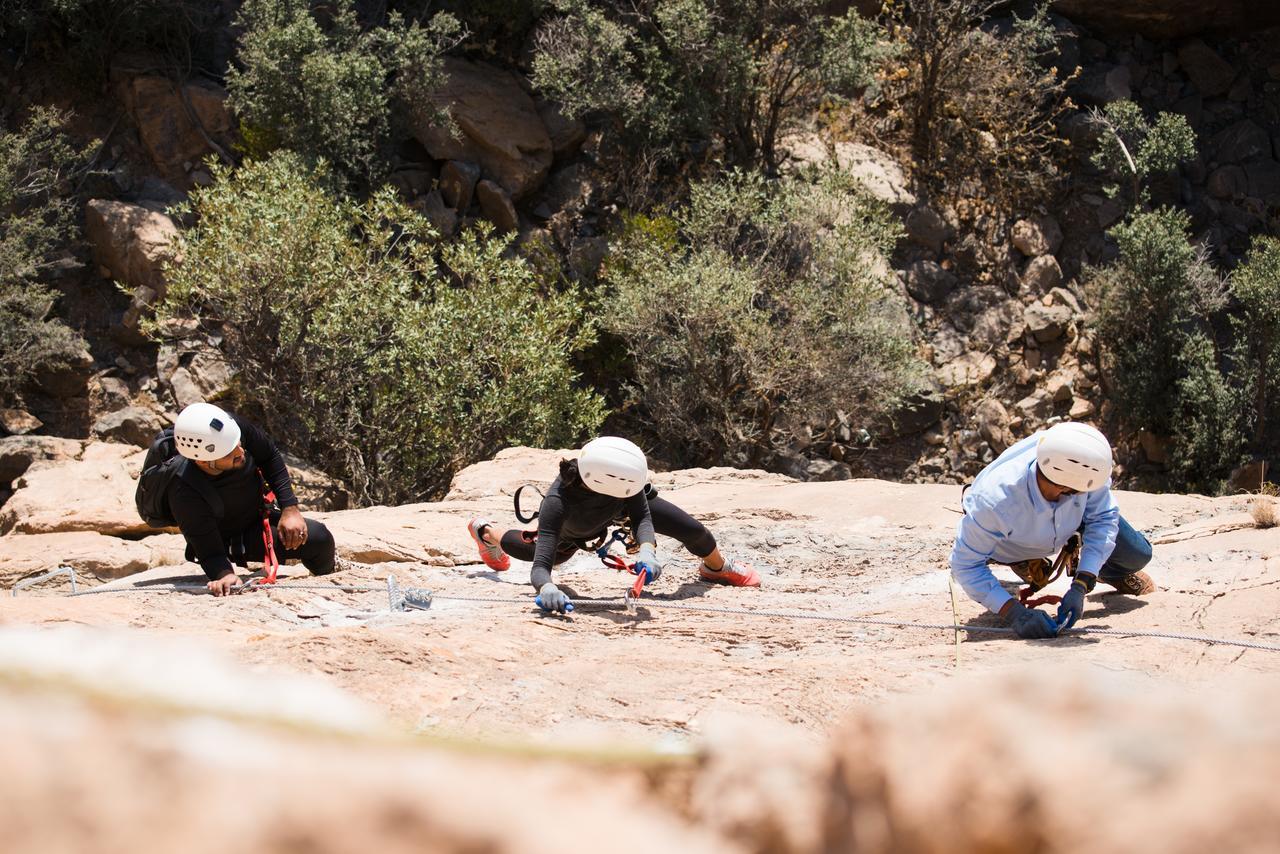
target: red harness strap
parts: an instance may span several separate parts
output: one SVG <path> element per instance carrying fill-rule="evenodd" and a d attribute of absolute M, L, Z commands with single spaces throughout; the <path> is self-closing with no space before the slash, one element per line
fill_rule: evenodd
<path fill-rule="evenodd" d="M 274 537 L 271 523 L 270 512 L 276 500 L 275 494 L 259 470 L 263 494 L 263 508 L 262 512 L 263 538 L 265 550 L 263 563 L 265 575 L 261 583 L 270 584 L 276 583 L 280 563 L 274 550 Z"/>

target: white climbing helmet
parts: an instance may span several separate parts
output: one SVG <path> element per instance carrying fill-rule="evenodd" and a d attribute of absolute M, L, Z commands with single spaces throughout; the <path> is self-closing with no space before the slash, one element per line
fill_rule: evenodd
<path fill-rule="evenodd" d="M 1101 488 L 1107 483 L 1112 471 L 1112 449 L 1106 437 L 1094 427 L 1079 422 L 1062 422 L 1052 426 L 1042 434 L 1037 445 L 1036 454 L 1037 463 L 1043 475 L 1055 484 L 1082 492 L 1088 492 Z"/>
<path fill-rule="evenodd" d="M 648 481 L 647 460 L 642 450 L 632 442 L 620 437 L 607 436 L 592 440 L 583 447 L 578 458 L 578 471 L 583 482 L 592 491 L 618 498 L 627 498 L 643 490 Z"/>
<path fill-rule="evenodd" d="M 199 461 L 210 461 L 220 459 L 233 451 L 241 440 L 241 429 L 231 415 L 215 405 L 201 402 L 188 405 L 179 415 L 174 424 L 174 439 L 177 450 L 184 457 Z"/>

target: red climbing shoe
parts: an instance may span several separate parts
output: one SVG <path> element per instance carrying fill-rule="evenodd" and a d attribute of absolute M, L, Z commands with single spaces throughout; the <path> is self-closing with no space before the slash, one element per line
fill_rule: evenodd
<path fill-rule="evenodd" d="M 478 549 L 481 558 L 485 565 L 496 571 L 507 571 L 510 566 L 509 556 L 503 552 L 500 546 L 487 544 L 481 536 L 482 531 L 493 523 L 481 518 L 474 518 L 468 525 L 468 530 Z"/>
<path fill-rule="evenodd" d="M 759 587 L 761 583 L 759 575 L 748 563 L 735 561 L 730 558 L 725 560 L 724 566 L 718 571 L 709 569 L 704 562 L 699 565 L 699 575 L 702 580 L 712 583 L 741 587 Z"/>

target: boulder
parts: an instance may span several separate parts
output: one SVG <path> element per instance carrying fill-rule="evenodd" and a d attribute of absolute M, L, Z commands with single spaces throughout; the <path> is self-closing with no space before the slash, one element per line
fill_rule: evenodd
<path fill-rule="evenodd" d="M 479 182 L 476 188 L 476 194 L 483 214 L 496 228 L 501 233 L 508 233 L 516 230 L 518 226 L 518 217 L 510 195 L 498 184 L 487 179 Z"/>
<path fill-rule="evenodd" d="M 983 310 L 974 322 L 970 337 L 976 343 L 992 348 L 1015 342 L 1021 339 L 1025 332 L 1024 315 L 1024 306 L 1018 300 L 1010 299 Z"/>
<path fill-rule="evenodd" d="M 980 387 L 990 380 L 998 365 L 994 355 L 970 351 L 938 368 L 935 373 L 939 383 L 945 388 L 954 388 L 971 386 Z"/>
<path fill-rule="evenodd" d="M 1053 403 L 1051 395 L 1044 389 L 1036 389 L 1030 394 L 1016 402 L 1015 407 L 1024 417 L 1042 420 L 1050 415 L 1053 409 Z"/>
<path fill-rule="evenodd" d="M 11 482 L 23 475 L 33 463 L 44 461 L 64 461 L 78 459 L 84 451 L 85 443 L 79 440 L 49 436 L 12 436 L 0 438 L 0 484 Z"/>
<path fill-rule="evenodd" d="M 1012 244 L 1027 257 L 1034 257 L 1044 255 L 1055 255 L 1063 242 L 1063 234 L 1057 220 L 1051 216 L 1045 216 L 1032 220 L 1019 220 L 1012 226 L 1010 235 Z"/>
<path fill-rule="evenodd" d="M 324 512 L 344 510 L 349 506 L 349 496 L 339 483 L 311 464 L 288 454 L 282 454 L 292 482 L 295 493 L 303 511 Z"/>
<path fill-rule="evenodd" d="M 1234 164 L 1227 164 L 1212 171 L 1207 178 L 1206 188 L 1210 195 L 1217 199 L 1228 200 L 1248 195 L 1249 187 L 1248 176 L 1241 166 Z"/>
<path fill-rule="evenodd" d="M 555 103 L 540 99 L 536 103 L 537 112 L 545 127 L 552 146 L 553 153 L 556 158 L 568 158 L 575 154 L 586 138 L 586 126 L 581 120 L 568 118 Z"/>
<path fill-rule="evenodd" d="M 162 299 L 168 289 L 162 266 L 181 257 L 177 253 L 178 230 L 169 217 L 137 205 L 95 198 L 86 204 L 85 228 L 96 262 L 107 270 L 114 280 L 131 288 L 146 287 Z"/>
<path fill-rule="evenodd" d="M 1210 159 L 1222 164 L 1243 162 L 1270 157 L 1272 148 L 1271 139 L 1267 132 L 1249 119 L 1242 119 L 1214 135 L 1209 142 Z"/>
<path fill-rule="evenodd" d="M 0 412 L 0 427 L 7 433 L 13 435 L 24 435 L 35 432 L 43 426 L 43 422 L 35 416 L 24 410 L 7 408 L 2 408 Z"/>
<path fill-rule="evenodd" d="M 1096 406 L 1086 398 L 1080 397 L 1073 398 L 1068 414 L 1071 420 L 1088 420 L 1094 417 L 1097 411 Z"/>
<path fill-rule="evenodd" d="M 225 359 L 212 340 L 198 337 L 166 341 L 157 351 L 157 376 L 162 384 L 168 387 L 179 410 L 191 403 L 214 400 L 224 396 L 229 388 L 234 375 Z"/>
<path fill-rule="evenodd" d="M 1177 56 L 1183 71 L 1203 96 L 1212 97 L 1221 95 L 1227 92 L 1236 76 L 1237 70 L 1200 39 L 1194 39 L 1185 43 L 1178 49 Z"/>
<path fill-rule="evenodd" d="M 1063 277 L 1061 268 L 1056 258 L 1051 255 L 1042 255 L 1031 259 L 1026 266 L 1022 278 L 1022 285 L 1025 290 L 1035 294 L 1042 294 L 1047 293 L 1061 284 Z"/>
<path fill-rule="evenodd" d="M 71 566 L 78 574 L 104 580 L 123 577 L 152 567 L 153 549 L 144 541 L 132 541 L 88 531 L 75 532 L 26 535 L 17 534 L 0 537 L 0 586 L 9 587 L 21 579 L 49 572 L 63 565 Z"/>
<path fill-rule="evenodd" d="M 1072 318 L 1072 313 L 1070 309 L 1063 306 L 1048 306 L 1038 303 L 1027 306 L 1024 317 L 1028 332 L 1034 336 L 1036 340 L 1042 343 L 1055 340 L 1064 334 Z"/>
<path fill-rule="evenodd" d="M 479 163 L 485 173 L 498 183 L 515 199 L 522 199 L 538 187 L 547 174 L 553 159 L 553 144 L 533 100 L 512 74 L 488 64 L 447 57 L 444 64 L 449 80 L 432 97 L 437 106 L 448 110 L 460 132 L 460 137 L 454 137 L 420 113 L 411 118 L 413 134 L 434 158 L 441 160 L 468 160 Z"/>
<path fill-rule="evenodd" d="M 152 160 L 166 179 L 183 188 L 191 187 L 187 164 L 196 164 L 215 151 L 209 140 L 226 152 L 234 143 L 236 124 L 227 108 L 225 91 L 211 84 L 201 82 L 180 86 L 167 78 L 158 76 L 137 76 L 123 85 L 123 98 L 137 128 L 139 137 Z"/>
<path fill-rule="evenodd" d="M 921 205 L 911 210 L 906 219 L 905 226 L 908 238 L 915 243 L 939 254 L 943 251 L 945 242 L 953 237 L 955 232 L 951 225 L 936 211 L 928 205 Z"/>
<path fill-rule="evenodd" d="M 476 164 L 465 161 L 454 160 L 445 164 L 441 172 L 439 186 L 441 195 L 445 203 L 459 212 L 465 212 L 471 203 L 476 185 L 480 177 L 480 169 Z"/>
<path fill-rule="evenodd" d="M 1045 390 L 1054 404 L 1065 403 L 1073 398 L 1074 377 L 1069 373 L 1062 371 L 1056 371 L 1047 378 L 1045 385 Z"/>
<path fill-rule="evenodd" d="M 954 290 L 958 282 L 957 277 L 934 261 L 920 260 L 910 265 L 905 274 L 905 285 L 908 292 L 912 297 L 923 303 L 931 303 L 943 300 Z"/>
<path fill-rule="evenodd" d="M 1132 95 L 1131 84 L 1131 73 L 1126 65 L 1108 65 L 1104 63 L 1086 69 L 1072 86 L 1080 102 L 1093 106 L 1104 106 L 1112 102 L 1129 99 Z"/>
<path fill-rule="evenodd" d="M 34 462 L 15 483 L 15 493 L 0 510 L 0 534 L 12 532 L 27 534 L 91 531 L 114 535 L 134 535 L 154 532 L 139 517 L 133 500 L 137 477 L 146 452 L 136 447 L 110 443 L 93 442 L 86 445 L 80 459 L 42 462 Z"/>
<path fill-rule="evenodd" d="M 945 409 L 945 402 L 941 393 L 937 389 L 930 388 L 921 391 L 907 398 L 890 416 L 892 434 L 899 436 L 913 435 L 929 429 L 940 421 Z"/>
<path fill-rule="evenodd" d="M 95 367 L 94 359 L 86 348 L 73 353 L 64 365 L 51 368 L 45 368 L 37 372 L 33 385 L 42 393 L 57 398 L 72 398 L 86 396 L 87 387 Z"/>
<path fill-rule="evenodd" d="M 137 406 L 131 406 L 104 414 L 95 421 L 92 427 L 92 435 L 99 440 L 118 442 L 146 448 L 164 426 L 161 417 L 152 410 Z"/>
<path fill-rule="evenodd" d="M 830 459 L 813 459 L 807 461 L 803 479 L 809 481 L 827 482 L 848 480 L 852 479 L 852 471 L 849 465 L 843 462 Z"/>
<path fill-rule="evenodd" d="M 986 441 L 997 454 L 1009 447 L 1014 441 L 1009 425 L 1010 417 L 1008 412 L 1000 402 L 993 398 L 985 398 L 975 407 L 974 414 L 979 435 Z"/>
<path fill-rule="evenodd" d="M 876 148 L 858 143 L 842 142 L 835 144 L 835 156 L 838 167 L 852 176 L 859 185 L 871 195 L 888 205 L 898 214 L 905 217 L 916 204 L 916 198 L 909 189 L 904 171 L 892 156 Z"/>
<path fill-rule="evenodd" d="M 534 211 L 535 215 L 548 219 L 557 212 L 564 210 L 575 211 L 585 208 L 590 202 L 594 187 L 588 169 L 581 164 L 574 163 L 551 174 L 538 199 Z"/>
<path fill-rule="evenodd" d="M 433 190 L 420 198 L 416 206 L 443 238 L 451 237 L 457 228 L 458 218 L 456 211 L 445 203 L 440 190 Z"/>

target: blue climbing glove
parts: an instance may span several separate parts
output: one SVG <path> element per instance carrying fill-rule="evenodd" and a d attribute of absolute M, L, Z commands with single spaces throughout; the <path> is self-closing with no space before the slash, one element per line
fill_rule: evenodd
<path fill-rule="evenodd" d="M 564 593 L 552 582 L 547 582 L 539 590 L 538 594 L 535 598 L 535 602 L 542 610 L 550 612 L 566 613 L 574 611 L 574 607 L 568 596 Z"/>
<path fill-rule="evenodd" d="M 1059 629 L 1057 624 L 1048 614 L 1033 608 L 1028 608 L 1017 600 L 1012 600 L 1012 606 L 1007 615 L 1009 624 L 1020 638 L 1027 639 L 1044 639 L 1056 637 Z"/>
<path fill-rule="evenodd" d="M 663 566 L 657 555 L 655 545 L 648 543 L 640 544 L 634 571 L 638 574 L 643 571 L 646 576 L 645 585 L 651 583 L 660 577 Z"/>
<path fill-rule="evenodd" d="M 1071 628 L 1083 613 L 1085 595 L 1093 586 L 1089 581 L 1096 581 L 1092 575 L 1087 573 L 1079 573 L 1073 581 L 1068 591 L 1062 598 L 1057 613 L 1057 623 L 1059 631 Z"/>

